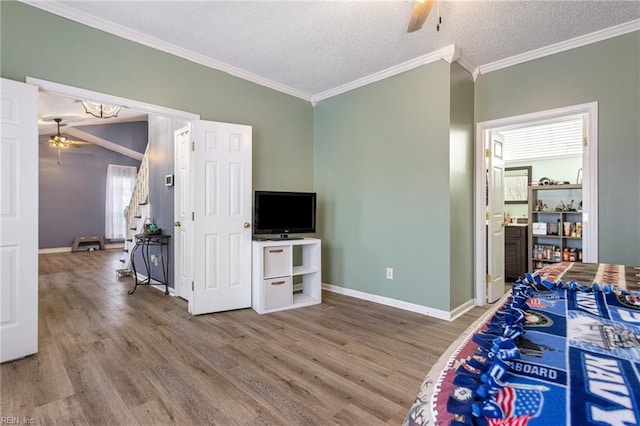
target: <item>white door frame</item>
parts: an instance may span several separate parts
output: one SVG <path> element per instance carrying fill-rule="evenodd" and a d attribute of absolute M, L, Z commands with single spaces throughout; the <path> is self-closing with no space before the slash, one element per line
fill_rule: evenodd
<path fill-rule="evenodd" d="M 189 121 L 200 119 L 200 115 L 192 113 L 161 106 L 146 103 L 126 98 L 111 95 L 71 86 L 31 77 L 26 77 L 26 83 L 39 87 L 39 90 L 53 94 L 80 99 L 84 99 L 114 105 L 118 105 L 144 112 L 148 114 L 157 115 Z"/>
<path fill-rule="evenodd" d="M 130 99 L 93 91 L 49 81 L 30 77 L 26 77 L 26 83 L 33 85 L 38 87 L 40 91 L 47 92 L 53 94 L 80 99 L 85 99 L 107 104 L 118 105 L 144 112 L 151 115 L 157 115 L 187 121 L 199 120 L 201 115 L 161 106 L 146 103 Z M 173 140 L 173 133 L 170 138 Z"/>
<path fill-rule="evenodd" d="M 485 177 L 485 148 L 489 130 L 511 126 L 524 125 L 528 123 L 556 118 L 562 116 L 584 114 L 586 124 L 584 133 L 588 142 L 583 154 L 583 221 L 590 223 L 584 229 L 583 242 L 586 248 L 584 262 L 598 262 L 598 256 L 598 113 L 598 102 L 587 103 L 515 116 L 480 122 L 476 124 L 475 148 L 475 199 L 474 203 L 475 247 L 474 265 L 475 289 L 475 304 L 482 307 L 486 301 L 485 286 L 485 260 L 487 255 L 485 229 L 485 196 L 487 188 Z"/>

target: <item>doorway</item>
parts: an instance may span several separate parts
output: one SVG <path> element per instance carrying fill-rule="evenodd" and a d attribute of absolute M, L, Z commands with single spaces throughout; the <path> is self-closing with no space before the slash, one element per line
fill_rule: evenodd
<path fill-rule="evenodd" d="M 137 111 L 148 116 L 150 118 L 167 118 L 163 121 L 173 121 L 178 123 L 181 127 L 187 122 L 199 119 L 199 115 L 191 113 L 145 103 L 92 91 L 38 79 L 27 77 L 25 83 L 38 87 L 41 93 L 60 96 L 67 98 L 82 99 L 88 99 L 97 102 L 112 105 L 118 105 L 122 106 L 130 111 Z M 173 129 L 164 139 L 173 143 Z M 149 136 L 157 140 L 162 135 L 150 132 Z M 173 174 L 173 169 L 167 171 L 161 170 L 163 179 L 165 174 Z M 167 223 L 173 224 L 173 211 L 169 208 L 171 216 Z M 170 226 L 169 230 L 174 229 Z M 170 191 L 164 191 L 168 194 Z"/>
<path fill-rule="evenodd" d="M 503 275 L 504 262 L 489 262 L 489 257 L 494 251 L 491 246 L 495 241 L 490 242 L 487 236 L 495 233 L 492 228 L 506 224 L 487 220 L 487 206 L 492 204 L 494 194 L 486 176 L 487 146 L 498 130 L 523 128 L 544 121 L 556 120 L 569 116 L 582 116 L 583 124 L 584 146 L 582 150 L 582 166 L 583 238 L 584 262 L 598 262 L 597 190 L 597 102 L 551 110 L 477 123 L 476 137 L 475 168 L 476 172 L 475 211 L 475 284 L 476 304 L 481 306 L 487 303 L 488 287 L 492 270 L 501 266 Z"/>

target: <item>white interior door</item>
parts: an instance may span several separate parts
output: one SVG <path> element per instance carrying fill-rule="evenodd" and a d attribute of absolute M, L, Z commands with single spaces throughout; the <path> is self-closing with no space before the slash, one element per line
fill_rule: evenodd
<path fill-rule="evenodd" d="M 489 238 L 488 251 L 487 273 L 489 278 L 488 282 L 487 297 L 489 303 L 496 301 L 504 294 L 504 286 L 505 282 L 504 271 L 504 228 L 505 224 L 504 217 L 504 169 L 503 150 L 504 138 L 499 134 L 495 132 L 491 132 L 490 145 L 490 150 L 487 156 L 488 168 L 488 187 L 489 191 L 488 196 L 489 203 L 488 210 L 489 214 L 488 227 L 488 234 Z"/>
<path fill-rule="evenodd" d="M 193 121 L 191 125 L 191 136 L 193 143 L 191 160 L 193 200 L 192 254 L 193 264 L 193 293 L 189 305 L 192 315 L 251 307 L 251 250 L 252 232 L 251 228 L 252 206 L 252 130 L 250 126 L 201 121 Z"/>
<path fill-rule="evenodd" d="M 36 353 L 38 346 L 37 325 L 38 321 L 38 163 L 37 98 L 37 87 L 5 79 L 1 79 L 0 134 L 0 363 Z"/>
<path fill-rule="evenodd" d="M 191 214 L 192 210 L 190 192 L 190 169 L 191 147 L 190 128 L 187 126 L 175 132 L 175 162 L 174 185 L 174 218 L 175 222 L 174 243 L 174 279 L 176 295 L 189 301 L 191 294 L 192 269 L 191 258 L 191 231 L 192 223 Z"/>

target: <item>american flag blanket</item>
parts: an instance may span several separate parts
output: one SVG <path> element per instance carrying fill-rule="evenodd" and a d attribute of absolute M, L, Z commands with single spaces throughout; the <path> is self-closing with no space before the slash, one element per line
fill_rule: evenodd
<path fill-rule="evenodd" d="M 405 419 L 405 425 L 634 425 L 640 424 L 640 293 L 610 284 L 590 282 L 584 285 L 574 280 L 547 280 L 560 276 L 558 265 L 553 273 L 528 274 L 514 283 L 511 295 L 486 319 L 476 325 L 449 357 L 439 373 L 430 372 L 416 401 Z"/>

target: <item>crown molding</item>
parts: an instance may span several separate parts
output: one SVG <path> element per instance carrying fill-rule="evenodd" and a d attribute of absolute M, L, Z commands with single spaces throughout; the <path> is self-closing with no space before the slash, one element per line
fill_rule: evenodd
<path fill-rule="evenodd" d="M 479 69 L 464 53 L 460 52 L 460 54 L 458 58 L 457 57 L 457 62 L 471 74 L 473 78 L 474 83 L 475 82 L 479 74 Z"/>
<path fill-rule="evenodd" d="M 355 89 L 387 78 L 410 70 L 429 63 L 435 62 L 438 60 L 444 60 L 450 63 L 456 59 L 458 50 L 455 45 L 451 45 L 424 55 L 364 77 L 315 95 L 311 99 L 313 107 L 320 101 Z"/>
<path fill-rule="evenodd" d="M 307 93 L 247 71 L 170 43 L 164 41 L 109 21 L 95 17 L 62 4 L 56 1 L 20 0 L 21 2 L 62 17 L 137 43 L 158 50 L 171 54 L 201 65 L 224 72 L 231 75 L 260 85 L 307 101 L 311 101 L 311 95 Z"/>
<path fill-rule="evenodd" d="M 472 74 L 474 83 L 480 75 L 587 45 L 636 31 L 640 31 L 640 19 L 635 20 L 558 43 L 493 62 L 477 66 L 464 55 L 457 46 L 453 44 L 419 57 L 323 92 L 313 95 L 217 60 L 125 27 L 84 13 L 53 0 L 49 1 L 35 0 L 19 0 L 21 2 L 76 22 L 190 61 L 292 96 L 311 102 L 313 107 L 320 101 L 346 92 L 441 59 L 450 63 L 457 61 Z"/>
<path fill-rule="evenodd" d="M 554 44 L 490 63 L 482 65 L 478 67 L 480 74 L 484 74 L 516 65 L 551 55 L 591 44 L 636 31 L 640 31 L 640 18 L 623 24 L 618 25 Z"/>

